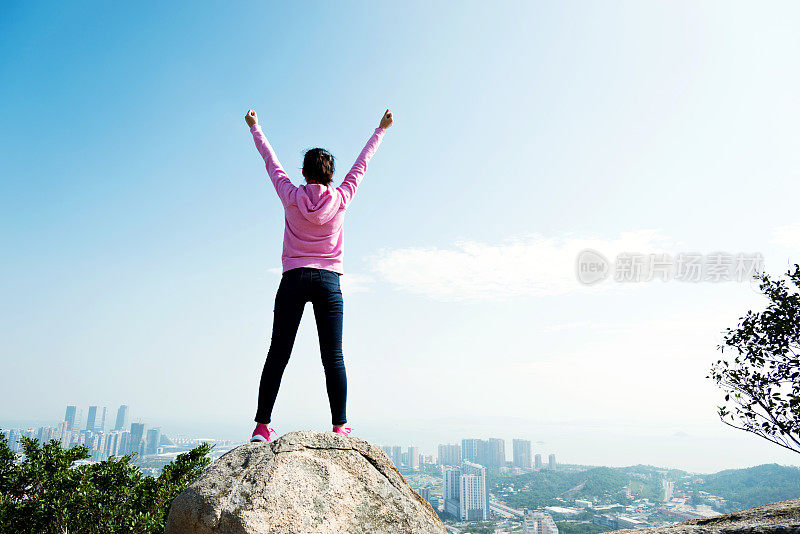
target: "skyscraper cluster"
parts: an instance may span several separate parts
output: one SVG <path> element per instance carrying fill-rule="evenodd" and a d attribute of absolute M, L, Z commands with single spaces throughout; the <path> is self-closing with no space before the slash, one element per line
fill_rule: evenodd
<path fill-rule="evenodd" d="M 121 456 L 126 454 L 149 455 L 157 454 L 160 446 L 172 444 L 170 440 L 162 435 L 159 428 L 147 429 L 145 423 L 130 423 L 130 414 L 128 405 L 121 405 L 117 411 L 113 429 L 108 430 L 106 424 L 108 411 L 106 407 L 89 406 L 85 423 L 81 423 L 81 413 L 75 405 L 66 406 L 64 420 L 56 426 L 47 426 L 36 429 L 12 429 L 3 431 L 13 452 L 21 451 L 20 437 L 36 439 L 42 444 L 54 440 L 60 442 L 62 447 L 85 446 L 89 449 L 92 460 L 97 461 L 113 456 Z"/>
<path fill-rule="evenodd" d="M 88 445 L 93 454 L 93 458 L 102 459 L 112 456 L 121 456 L 127 454 L 135 454 L 140 456 L 157 454 L 160 445 L 170 443 L 165 437 L 163 444 L 160 428 L 153 428 L 148 430 L 145 424 L 140 422 L 130 424 L 130 410 L 128 405 L 121 405 L 117 411 L 112 430 L 106 432 L 106 418 L 107 410 L 104 406 L 101 410 L 96 406 L 89 406 L 83 438 L 83 443 L 75 443 L 74 438 L 71 445 L 80 444 Z M 75 410 L 75 406 L 68 406 L 65 418 L 65 423 Z"/>
<path fill-rule="evenodd" d="M 101 412 L 98 411 L 98 406 L 90 406 L 88 412 L 85 431 L 102 432 L 105 430 L 105 424 L 107 408 L 103 406 Z M 74 408 L 74 406 L 68 406 L 67 409 Z M 66 422 L 66 415 L 65 420 Z"/>
<path fill-rule="evenodd" d="M 485 467 L 504 467 L 506 463 L 505 454 L 505 440 L 497 438 L 491 438 L 487 440 L 470 438 L 471 439 L 462 439 L 462 459 L 479 464 Z"/>
<path fill-rule="evenodd" d="M 463 521 L 470 520 L 487 520 L 489 516 L 489 503 L 488 490 L 485 466 L 464 459 L 460 467 L 442 467 L 444 487 L 443 495 L 445 512 Z"/>
<path fill-rule="evenodd" d="M 382 445 L 381 448 L 389 457 L 398 469 L 402 467 L 416 470 L 420 469 L 421 457 L 418 446 L 408 446 L 405 452 L 401 446 Z M 430 457 L 428 457 L 430 462 Z"/>
<path fill-rule="evenodd" d="M 437 464 L 445 466 L 456 466 L 461 464 L 462 458 L 462 452 L 460 444 L 439 444 L 438 449 Z"/>
<path fill-rule="evenodd" d="M 438 449 L 438 464 L 442 466 L 444 511 L 460 520 L 486 520 L 489 516 L 489 499 L 486 472 L 488 468 L 497 468 L 506 467 L 505 440 L 498 438 L 483 439 L 466 438 L 461 441 L 460 447 L 456 444 L 439 444 Z M 532 461 L 532 449 L 530 440 L 513 439 L 513 459 L 512 463 L 514 467 L 530 469 Z"/>
<path fill-rule="evenodd" d="M 498 438 L 491 438 L 487 440 L 470 438 L 462 440 L 461 458 L 488 467 L 506 467 L 505 440 Z M 530 440 L 518 439 L 512 439 L 512 466 L 525 469 L 535 468 L 539 469 L 543 468 L 541 454 L 532 455 L 532 445 Z M 455 465 L 459 462 L 454 460 L 456 453 L 452 445 L 439 445 L 439 465 Z M 555 470 L 556 466 L 555 454 L 550 454 L 548 468 Z"/>

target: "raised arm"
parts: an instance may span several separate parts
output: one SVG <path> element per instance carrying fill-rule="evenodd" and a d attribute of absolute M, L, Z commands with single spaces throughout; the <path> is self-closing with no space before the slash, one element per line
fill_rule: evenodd
<path fill-rule="evenodd" d="M 291 182 L 281 165 L 257 121 L 256 112 L 250 109 L 245 117 L 246 122 L 250 126 L 250 130 L 256 147 L 264 160 L 268 174 L 283 205 L 287 206 L 291 200 L 291 194 L 296 188 Z"/>
<path fill-rule="evenodd" d="M 366 172 L 368 163 L 379 146 L 386 131 L 393 123 L 392 113 L 387 108 L 381 120 L 379 127 L 375 129 L 372 135 L 361 152 L 340 186 L 337 189 L 341 192 L 344 207 L 346 207 L 352 199 L 358 187 Z"/>

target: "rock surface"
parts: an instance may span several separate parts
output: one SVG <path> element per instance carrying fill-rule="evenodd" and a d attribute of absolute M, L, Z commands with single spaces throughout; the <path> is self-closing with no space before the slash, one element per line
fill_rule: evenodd
<path fill-rule="evenodd" d="M 800 498 L 791 500 L 777 502 L 757 507 L 704 519 L 692 519 L 667 527 L 659 527 L 639 529 L 627 529 L 614 531 L 614 534 L 630 533 L 649 534 L 789 534 L 800 534 Z"/>
<path fill-rule="evenodd" d="M 408 485 L 384 451 L 362 439 L 325 432 L 300 431 L 289 433 L 272 442 L 249 443 L 231 450 L 215 462 L 192 484 L 173 501 L 166 525 L 167 534 L 353 533 L 445 533 L 446 529 L 431 506 Z"/>

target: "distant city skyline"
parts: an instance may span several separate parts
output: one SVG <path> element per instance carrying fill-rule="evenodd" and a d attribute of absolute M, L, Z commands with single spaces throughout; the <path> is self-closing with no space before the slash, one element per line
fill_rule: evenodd
<path fill-rule="evenodd" d="M 129 452 L 137 452 L 141 454 L 155 454 L 161 439 L 161 426 L 149 428 L 141 419 L 137 422 L 129 422 L 130 414 L 130 406 L 123 404 L 118 407 L 113 428 L 105 424 L 108 407 L 96 404 L 88 406 L 88 413 L 85 426 L 82 430 L 78 428 L 81 422 L 79 414 L 83 411 L 76 405 L 66 405 L 64 420 L 52 427 L 38 426 L 37 439 L 48 441 L 52 439 L 63 440 L 64 432 L 72 432 L 76 434 L 102 434 L 117 435 L 127 434 L 124 438 L 125 447 L 121 447 L 121 443 L 111 447 L 106 447 L 105 455 L 120 455 Z M 531 468 L 530 454 L 531 448 L 531 440 L 513 439 L 513 459 L 507 463 L 505 456 L 505 440 L 501 438 L 463 438 L 460 444 L 437 444 L 437 454 L 422 454 L 418 446 L 382 445 L 381 447 L 398 466 L 404 466 L 410 469 L 419 469 L 423 457 L 443 465 L 460 465 L 465 459 L 489 467 L 497 467 L 506 466 Z M 0 425 L 1 430 L 27 430 L 27 434 L 32 435 L 33 427 L 25 429 L 16 427 L 4 428 Z M 554 454 L 550 454 L 550 468 L 554 467 Z M 67 437 L 66 442 L 72 446 L 74 441 Z M 462 450 L 467 450 L 467 456 L 462 455 Z"/>
<path fill-rule="evenodd" d="M 717 472 L 727 468 L 742 468 L 773 462 L 765 461 L 754 461 L 732 466 L 726 464 L 714 469 L 698 469 L 691 461 L 681 462 L 681 457 L 692 458 L 686 454 L 692 446 L 692 441 L 703 436 L 684 435 L 679 432 L 668 433 L 662 432 L 665 450 L 673 450 L 674 461 L 669 463 L 654 462 L 649 457 L 653 451 L 642 447 L 635 456 L 620 455 L 613 462 L 605 462 L 597 456 L 595 448 L 586 448 L 585 443 L 590 442 L 596 444 L 599 437 L 592 429 L 575 425 L 543 424 L 541 432 L 535 432 L 541 439 L 526 439 L 518 436 L 533 433 L 524 429 L 524 425 L 511 422 L 507 425 L 485 426 L 483 438 L 459 438 L 471 432 L 469 424 L 460 424 L 456 421 L 453 425 L 436 424 L 430 429 L 423 428 L 411 438 L 407 432 L 396 433 L 377 424 L 370 425 L 360 436 L 375 444 L 388 443 L 400 443 L 400 449 L 405 452 L 410 444 L 417 447 L 421 454 L 438 458 L 439 445 L 446 444 L 457 445 L 460 451 L 463 440 L 487 441 L 492 438 L 486 434 L 503 435 L 502 441 L 512 443 L 516 440 L 530 441 L 533 467 L 538 469 L 546 466 L 549 461 L 549 455 L 554 453 L 563 458 L 566 450 L 569 458 L 564 464 L 589 465 L 620 467 L 639 464 L 652 465 L 656 467 L 681 469 L 688 472 L 705 473 Z M 236 426 L 214 425 L 210 426 L 198 422 L 153 420 L 147 417 L 135 417 L 137 422 L 151 421 L 152 425 L 166 430 L 173 435 L 203 437 L 213 440 L 240 442 L 246 441 L 235 430 Z M 25 428 L 35 430 L 40 427 L 58 425 L 60 418 L 39 420 L 0 419 L 0 429 Z M 625 426 L 621 426 L 622 432 L 618 434 L 619 443 L 637 439 L 624 432 Z M 279 436 L 289 431 L 315 427 L 301 423 L 298 427 L 279 432 Z M 82 412 L 81 405 L 68 405 L 67 410 L 74 406 L 78 414 Z M 790 461 L 780 463 L 787 465 L 798 465 Z M 126 405 L 128 418 L 131 412 L 130 407 Z M 754 437 L 751 441 L 758 445 L 758 441 Z M 507 459 L 513 463 L 513 456 Z M 536 465 L 537 458 L 542 464 Z M 730 429 L 732 435 L 738 434 Z"/>
<path fill-rule="evenodd" d="M 149 428 L 143 421 L 127 423 L 130 413 L 130 406 L 122 404 L 118 407 L 113 428 L 107 428 L 105 423 L 108 407 L 96 404 L 88 406 L 85 428 L 79 428 L 81 410 L 75 405 L 66 405 L 64 420 L 53 426 L 40 426 L 36 428 L 0 428 L 4 436 L 9 439 L 13 451 L 21 452 L 20 440 L 22 436 L 37 439 L 41 445 L 52 440 L 61 442 L 62 447 L 71 447 L 81 445 L 88 447 L 92 460 L 99 461 L 109 457 L 130 454 L 141 456 L 159 454 L 161 445 L 173 445 L 173 441 L 166 437 L 159 426 Z M 516 468 L 531 469 L 530 453 L 531 441 L 514 438 L 513 443 L 514 458 L 509 462 L 504 458 L 505 440 L 501 438 L 463 438 L 460 444 L 437 444 L 438 454 L 423 454 L 418 446 L 380 445 L 397 467 L 418 471 L 422 465 L 428 463 L 461 468 L 468 462 L 491 468 Z M 555 469 L 555 455 L 551 454 L 548 469 Z M 467 451 L 466 458 L 462 453 L 462 449 Z"/>
<path fill-rule="evenodd" d="M 14 426 L 0 424 L 0 432 L 9 442 L 11 450 L 19 454 L 22 450 L 21 437 L 36 439 L 40 445 L 53 441 L 59 442 L 63 448 L 85 446 L 89 453 L 89 461 L 101 461 L 111 457 L 133 455 L 136 461 L 150 462 L 152 458 L 167 452 L 166 457 L 178 450 L 186 450 L 204 441 L 213 441 L 217 445 L 229 445 L 228 441 L 203 438 L 188 438 L 172 434 L 172 439 L 163 433 L 160 426 L 150 426 L 141 420 L 129 423 L 130 408 L 127 404 L 118 406 L 114 427 L 105 424 L 108 408 L 95 403 L 88 406 L 86 424 L 82 426 L 80 415 L 83 411 L 76 405 L 67 405 L 63 420 L 39 425 Z M 158 471 L 157 467 L 150 466 L 148 471 L 152 474 Z M 224 451 L 218 451 L 214 454 L 220 455 Z M 165 463 L 162 457 L 161 464 Z"/>
<path fill-rule="evenodd" d="M 53 440 L 60 441 L 63 448 L 81 445 L 88 447 L 93 461 L 102 460 L 111 456 L 121 456 L 125 454 L 133 454 L 141 456 L 159 454 L 161 445 L 174 445 L 173 441 L 166 437 L 159 426 L 149 427 L 142 421 L 127 423 L 130 416 L 130 406 L 123 404 L 118 407 L 113 428 L 107 428 L 105 424 L 108 407 L 97 404 L 89 405 L 84 429 L 78 429 L 80 418 L 75 415 L 81 413 L 77 405 L 69 404 L 65 409 L 63 421 L 54 426 L 40 426 L 36 428 L 0 428 L 3 433 L 11 442 L 12 450 L 21 451 L 19 440 L 21 436 L 34 437 L 43 443 Z M 490 468 L 532 468 L 530 458 L 531 440 L 513 438 L 513 458 L 507 462 L 505 456 L 505 440 L 501 438 L 463 438 L 460 443 L 438 444 L 436 454 L 423 454 L 417 445 L 380 445 L 397 467 L 418 471 L 423 464 L 429 463 L 461 469 L 467 462 Z M 555 454 L 550 454 L 548 468 L 555 469 Z"/>

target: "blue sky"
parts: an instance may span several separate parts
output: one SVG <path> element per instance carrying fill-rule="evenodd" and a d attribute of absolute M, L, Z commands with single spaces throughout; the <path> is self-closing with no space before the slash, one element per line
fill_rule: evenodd
<path fill-rule="evenodd" d="M 254 108 L 267 135 L 296 184 L 304 148 L 323 145 L 337 157 L 339 182 L 388 106 L 396 116 L 347 215 L 345 230 L 345 358 L 349 370 L 349 421 L 367 440 L 418 444 L 429 454 L 436 443 L 472 436 L 527 437 L 565 462 L 625 465 L 638 462 L 708 471 L 768 462 L 798 463 L 791 454 L 718 422 L 714 411 L 722 396 L 706 375 L 723 329 L 763 302 L 749 283 L 661 283 L 580 285 L 573 275 L 573 257 L 587 244 L 613 258 L 614 252 L 761 252 L 769 272 L 779 273 L 800 256 L 800 235 L 795 204 L 798 192 L 798 6 L 788 2 L 755 8 L 744 3 L 642 2 L 484 3 L 322 4 L 276 7 L 253 2 L 232 8 L 210 3 L 110 5 L 98 3 L 6 2 L 0 17 L 0 217 L 3 365 L 0 420 L 55 420 L 67 403 L 131 404 L 135 419 L 201 433 L 249 434 L 272 318 L 272 304 L 279 279 L 283 213 L 242 118 Z M 313 316 L 307 308 L 276 408 L 276 429 L 326 428 L 328 416 Z"/>

